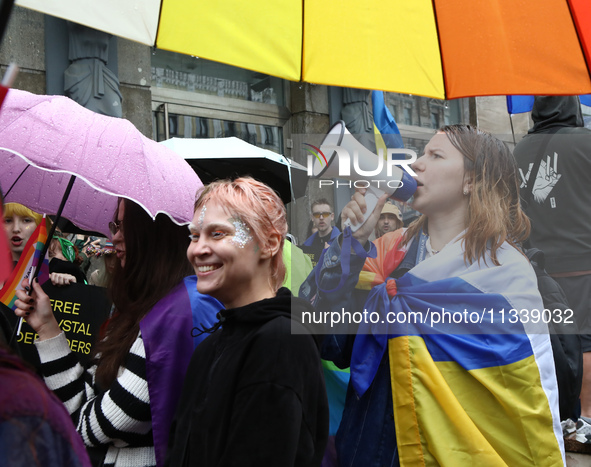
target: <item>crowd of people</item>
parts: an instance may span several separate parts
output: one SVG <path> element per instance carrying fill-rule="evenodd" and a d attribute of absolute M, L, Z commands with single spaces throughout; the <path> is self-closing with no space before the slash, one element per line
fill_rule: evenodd
<path fill-rule="evenodd" d="M 54 283 L 91 282 L 107 287 L 113 305 L 90 363 L 82 365 L 70 347 L 40 282 L 24 280 L 13 313 L 34 328 L 42 381 L 3 346 L 0 353 L 0 377 L 20 378 L 51 406 L 55 417 L 42 419 L 47 439 L 58 437 L 65 449 L 50 450 L 61 465 L 142 466 L 222 466 L 539 465 L 566 465 L 553 349 L 546 326 L 511 318 L 510 310 L 544 309 L 536 276 L 522 247 L 529 238 L 536 244 L 537 219 L 532 225 L 521 204 L 520 193 L 523 172 L 505 143 L 470 125 L 447 125 L 438 130 L 412 166 L 418 187 L 411 206 L 422 215 L 404 228 L 401 210 L 384 195 L 366 221 L 365 190 L 358 189 L 336 219 L 333 206 L 325 197 L 311 203 L 311 222 L 316 229 L 299 249 L 286 241 L 288 226 L 285 206 L 272 188 L 249 177 L 212 182 L 197 194 L 189 230 L 160 213 L 154 220 L 137 203 L 121 198 L 110 225 L 110 243 L 90 239 L 81 252 L 110 262 L 91 279 L 80 270 L 77 243 L 58 236 L 49 241 Z M 5 227 L 14 263 L 41 217 L 9 203 L 4 206 Z M 330 390 L 326 362 L 348 373 L 339 393 Z M 26 436 L 12 437 L 12 450 L 1 455 L 16 457 Z M 374 318 L 346 322 L 345 317 L 364 312 Z M 305 319 L 316 314 L 332 316 L 330 323 Z M 355 230 L 335 226 L 339 220 L 361 225 Z M 445 323 L 445 311 L 465 317 Z M 10 422 L 10 415 L 0 409 L 0 424 Z M 44 442 L 27 445 L 32 457 Z M 591 419 L 583 418 L 575 425 L 583 429 Z M 478 321 L 466 318 L 478 311 Z"/>

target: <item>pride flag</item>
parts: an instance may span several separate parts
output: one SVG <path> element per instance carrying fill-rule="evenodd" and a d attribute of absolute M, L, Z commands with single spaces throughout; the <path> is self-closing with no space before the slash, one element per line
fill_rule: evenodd
<path fill-rule="evenodd" d="M 22 290 L 21 284 L 23 279 L 31 277 L 35 269 L 40 263 L 40 258 L 44 245 L 47 240 L 47 233 L 45 215 L 29 239 L 24 249 L 16 266 L 0 291 L 0 301 L 13 310 L 17 307 L 13 304 L 16 300 L 16 290 Z M 42 272 L 46 273 L 47 265 L 44 261 L 45 269 L 42 264 Z M 39 276 L 39 283 L 44 282 Z"/>
<path fill-rule="evenodd" d="M 211 327 L 218 321 L 217 314 L 224 306 L 212 297 L 197 292 L 197 276 L 189 276 L 156 304 L 139 323 L 146 354 L 146 374 L 150 398 L 150 405 L 155 453 L 158 466 L 164 463 L 170 428 L 192 354 L 197 345 L 210 334 L 206 333 L 199 335 L 193 334 L 195 328 L 202 329 Z"/>
<path fill-rule="evenodd" d="M 387 148 L 403 148 L 404 146 L 400 132 L 393 116 L 385 104 L 383 91 L 372 91 L 372 101 L 374 124 L 374 130 L 376 146 L 376 150 L 382 149 L 385 158 Z"/>
<path fill-rule="evenodd" d="M 499 266 L 492 265 L 490 259 L 465 265 L 461 241 L 449 244 L 437 254 L 423 260 L 398 280 L 387 278 L 405 256 L 399 247 L 402 230 L 385 235 L 376 241 L 377 257 L 366 261 L 358 286 L 372 289 L 365 305 L 368 313 L 377 312 L 385 320 L 360 325 L 353 349 L 351 364 L 351 383 L 358 394 L 363 394 L 372 382 L 384 353 L 389 356 L 395 427 L 401 465 L 425 466 L 430 465 L 452 466 L 465 465 L 491 466 L 506 465 L 510 466 L 525 465 L 550 466 L 564 465 L 564 449 L 558 409 L 558 391 L 550 341 L 545 323 L 533 325 L 533 310 L 543 310 L 535 275 L 527 259 L 516 250 L 505 243 L 498 252 Z M 441 319 L 444 309 L 460 319 L 450 324 L 442 324 Z M 529 321 L 519 319 L 509 310 L 527 310 Z"/>

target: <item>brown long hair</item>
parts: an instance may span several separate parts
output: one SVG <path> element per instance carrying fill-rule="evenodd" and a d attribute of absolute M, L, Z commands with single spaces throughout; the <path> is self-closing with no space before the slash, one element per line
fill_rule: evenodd
<path fill-rule="evenodd" d="M 464 259 L 467 264 L 490 256 L 493 263 L 498 266 L 497 251 L 505 241 L 515 247 L 528 238 L 530 230 L 530 221 L 520 208 L 518 166 L 511 152 L 504 142 L 486 132 L 469 125 L 458 124 L 441 127 L 439 131 L 445 133 L 454 147 L 464 156 L 465 177 L 471 178 L 472 184 L 468 209 L 467 229 L 463 237 L 464 247 Z M 406 232 L 405 243 L 407 243 L 418 234 L 420 229 L 427 230 L 427 216 L 421 216 L 410 225 Z"/>
<path fill-rule="evenodd" d="M 97 352 L 101 353 L 96 375 L 97 381 L 104 387 L 108 387 L 115 379 L 118 371 L 138 334 L 140 321 L 160 299 L 165 296 L 188 275 L 192 274 L 192 268 L 186 256 L 189 240 L 187 227 L 176 225 L 166 214 L 159 214 L 154 221 L 146 211 L 135 203 L 125 199 L 122 226 L 125 242 L 125 268 L 117 262 L 111 283 L 110 294 L 115 307 L 115 311 L 106 328 L 105 338 L 97 345 Z M 113 219 L 117 220 L 118 209 Z"/>

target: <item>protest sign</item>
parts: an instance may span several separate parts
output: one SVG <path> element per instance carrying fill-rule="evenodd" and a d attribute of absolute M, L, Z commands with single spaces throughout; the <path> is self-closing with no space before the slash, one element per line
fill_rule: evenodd
<path fill-rule="evenodd" d="M 108 317 L 111 305 L 104 288 L 76 283 L 62 287 L 55 286 L 48 280 L 42 287 L 51 299 L 53 311 L 60 328 L 65 332 L 71 349 L 83 365 L 90 361 L 93 347 L 99 338 L 100 327 Z M 21 332 L 17 338 L 17 344 L 23 358 L 38 369 L 40 364 L 34 342 L 38 337 L 33 329 L 24 321 Z"/>

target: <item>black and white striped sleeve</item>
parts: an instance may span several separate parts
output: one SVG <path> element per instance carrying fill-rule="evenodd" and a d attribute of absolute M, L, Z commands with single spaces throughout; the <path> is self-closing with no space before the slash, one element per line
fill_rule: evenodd
<path fill-rule="evenodd" d="M 93 446 L 112 444 L 118 447 L 147 445 L 151 443 L 151 419 L 148 388 L 146 377 L 145 349 L 140 333 L 132 346 L 123 366 L 119 370 L 117 378 L 106 391 L 97 391 L 95 381 L 96 366 L 84 369 L 70 350 L 65 335 L 62 333 L 57 337 L 36 343 L 42 364 L 41 368 L 47 385 L 62 400 L 72 417 L 86 445 Z"/>

